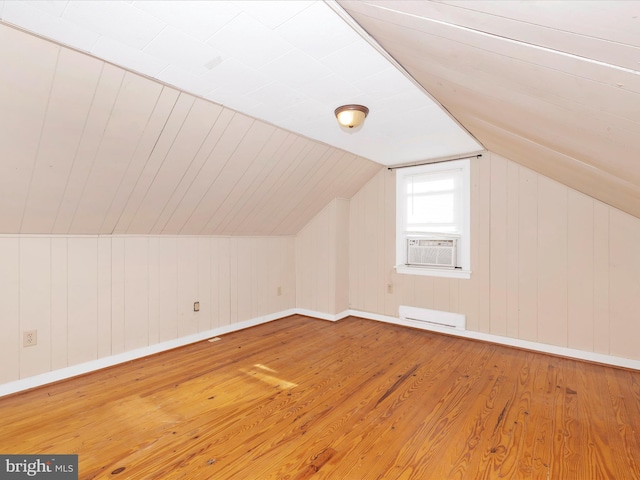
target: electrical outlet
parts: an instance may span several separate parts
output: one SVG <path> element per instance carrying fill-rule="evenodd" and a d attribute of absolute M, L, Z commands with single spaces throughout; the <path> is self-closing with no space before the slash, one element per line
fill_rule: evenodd
<path fill-rule="evenodd" d="M 27 330 L 23 332 L 23 347 L 26 347 L 33 346 L 37 345 L 37 330 Z"/>
<path fill-rule="evenodd" d="M 282 288 L 280 285 L 277 289 L 277 296 L 281 296 L 282 294 Z"/>
<path fill-rule="evenodd" d="M 393 284 L 387 284 L 387 292 L 388 294 L 392 294 L 393 292 Z"/>
<path fill-rule="evenodd" d="M 194 306 L 193 308 L 194 312 L 199 312 L 200 308 L 200 304 L 199 301 L 195 301 L 197 302 L 194 302 Z"/>

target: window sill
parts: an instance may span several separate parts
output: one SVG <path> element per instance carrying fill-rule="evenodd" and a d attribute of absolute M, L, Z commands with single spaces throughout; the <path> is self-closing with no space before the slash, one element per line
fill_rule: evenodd
<path fill-rule="evenodd" d="M 423 267 L 414 267 L 403 265 L 396 265 L 395 268 L 396 272 L 400 274 L 431 276 L 450 278 L 471 279 L 471 271 L 458 269 L 446 269 Z"/>

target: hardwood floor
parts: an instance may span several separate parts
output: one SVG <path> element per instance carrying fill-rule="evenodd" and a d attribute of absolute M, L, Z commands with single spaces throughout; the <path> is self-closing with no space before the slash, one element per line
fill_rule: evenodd
<path fill-rule="evenodd" d="M 206 341 L 20 394 L 0 399 L 0 453 L 78 453 L 81 479 L 354 479 L 493 479 L 497 478 L 574 479 L 640 479 L 640 372 L 608 367 L 456 338 L 352 317 L 333 323 L 296 316 L 222 336 L 218 342 Z"/>

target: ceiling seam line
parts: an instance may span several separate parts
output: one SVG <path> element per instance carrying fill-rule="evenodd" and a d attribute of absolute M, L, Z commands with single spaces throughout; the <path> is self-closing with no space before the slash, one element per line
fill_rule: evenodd
<path fill-rule="evenodd" d="M 156 167 L 155 172 L 139 204 L 136 209 L 136 212 L 132 215 L 131 220 L 126 230 L 130 228 L 131 224 L 135 219 L 137 217 L 141 207 L 144 203 L 151 189 L 157 178 L 159 173 L 177 138 L 195 101 L 195 97 L 192 97 L 194 100 L 190 106 L 187 113 L 181 123 L 171 143 L 157 168 Z M 173 115 L 174 110 L 184 93 L 185 92 L 180 91 L 168 116 L 160 135 L 158 137 L 151 154 L 148 157 L 146 166 L 153 153 L 156 150 L 157 144 L 162 136 L 169 121 Z"/>
<path fill-rule="evenodd" d="M 148 129 L 165 87 L 163 85 L 156 99 L 153 108 L 150 112 L 144 127 L 138 140 L 135 148 L 132 153 L 126 168 L 120 180 L 115 194 L 111 199 L 107 213 L 100 226 L 99 231 L 101 231 L 108 216 L 113 206 L 116 197 L 129 171 L 142 142 L 146 132 Z M 117 226 L 122 215 L 123 208 L 115 221 L 110 233 L 112 235 Z M 134 186 L 127 196 L 124 206 L 125 207 L 129 200 L 134 189 L 137 184 L 137 178 Z M 145 168 L 143 167 L 141 171 Z M 155 142 L 154 147 L 155 149 Z"/>
<path fill-rule="evenodd" d="M 211 135 L 225 107 L 220 106 L 220 109 L 217 114 L 215 119 L 206 135 L 204 137 L 196 153 L 193 157 L 189 165 L 183 174 L 179 182 L 172 193 L 171 198 L 175 194 L 190 168 L 193 164 L 196 158 L 202 150 L 206 142 Z M 189 184 L 188 188 L 185 190 L 180 199 L 175 205 L 171 214 L 163 226 L 163 230 L 174 215 L 179 206 L 182 202 L 187 194 L 190 190 L 194 182 L 199 176 L 211 153 L 217 144 L 217 140 L 211 151 L 210 151 L 205 157 L 193 178 Z M 165 207 L 161 213 L 162 214 L 167 207 L 165 204 Z"/>
<path fill-rule="evenodd" d="M 200 197 L 197 204 L 193 209 L 191 213 L 185 221 L 180 229 L 181 232 L 193 216 L 195 212 L 199 207 L 219 177 L 221 173 L 227 165 L 230 159 L 246 136 L 250 127 L 249 127 L 242 136 L 224 163 L 220 168 L 215 177 L 209 184 L 209 185 L 205 191 Z M 227 107 L 222 106 L 222 108 L 232 112 L 232 115 L 224 129 L 220 138 L 222 138 L 236 116 L 236 115 L 240 113 Z M 218 143 L 214 147 L 207 158 L 207 161 L 214 152 Z M 202 227 L 198 234 L 202 234 Z M 251 116 L 246 118 L 252 118 Z"/>
<path fill-rule="evenodd" d="M 136 180 L 135 184 L 127 201 L 128 204 L 134 192 L 137 188 L 141 178 L 149 163 L 149 161 L 155 152 L 159 142 L 163 135 L 169 121 L 172 116 L 176 106 L 183 91 L 178 91 L 178 94 L 175 99 L 159 133 L 149 154 L 141 171 Z M 137 213 L 139 208 L 139 204 L 124 230 L 127 232 Z M 163 86 L 161 93 L 158 98 L 158 102 L 167 85 L 162 84 Z M 144 196 L 141 201 L 144 200 Z M 120 218 L 122 218 L 122 212 Z M 114 230 L 115 232 L 115 225 Z"/>
<path fill-rule="evenodd" d="M 95 104 L 96 96 L 99 88 L 100 82 L 104 72 L 105 63 L 103 62 L 101 66 L 100 73 L 96 82 L 91 101 L 83 126 L 82 132 L 79 139 L 69 171 L 65 184 L 61 200 L 56 213 L 53 223 L 54 232 L 60 213 L 70 182 L 71 177 L 77 162 L 81 144 L 85 136 L 88 123 L 91 112 Z M 66 229 L 66 233 L 69 233 L 70 223 L 68 228 Z"/>
<path fill-rule="evenodd" d="M 246 191 L 252 194 L 256 191 L 255 185 L 260 178 L 265 178 L 261 176 L 267 167 L 267 162 L 263 162 L 263 164 L 253 181 L 247 186 Z M 252 166 L 265 150 L 272 141 L 278 130 L 278 128 L 274 126 L 274 130 L 255 157 L 249 168 Z M 228 228 L 231 220 L 227 220 L 230 215 L 234 217 L 236 216 L 238 212 L 236 212 L 232 215 L 231 208 L 218 224 L 222 228 Z M 240 210 L 247 203 L 248 195 L 246 194 L 239 199 L 234 208 L 240 203 Z M 286 137 L 284 137 L 273 151 L 277 151 L 283 143 Z M 244 197 L 244 202 L 241 201 Z"/>
<path fill-rule="evenodd" d="M 38 159 L 40 156 L 43 136 L 51 102 L 51 98 L 56 78 L 61 49 L 62 47 L 58 45 L 56 56 L 56 60 L 51 80 L 48 91 L 48 97 L 44 113 L 40 127 L 40 132 L 38 136 L 38 144 L 33 161 L 33 166 L 31 172 L 25 200 L 21 217 L 18 231 L 22 233 L 22 231 L 29 201 L 34 178 L 38 163 Z"/>
<path fill-rule="evenodd" d="M 87 183 L 94 169 L 98 155 L 102 147 L 107 129 L 113 115 L 113 112 L 120 96 L 125 76 L 128 72 L 126 70 L 122 70 L 122 75 L 118 87 L 117 92 L 110 107 L 108 119 L 104 125 L 104 127 L 101 132 L 101 137 L 92 159 L 90 168 L 89 169 L 76 204 L 74 210 L 69 226 L 68 234 L 74 223 L 78 210 L 80 204 L 86 190 Z M 103 69 L 102 73 L 104 73 Z"/>
<path fill-rule="evenodd" d="M 640 75 L 640 71 L 635 70 L 604 62 L 579 55 L 566 52 L 520 40 L 513 39 L 505 36 L 487 32 L 477 29 L 435 19 L 381 7 L 376 5 L 375 8 L 389 11 L 402 16 L 406 16 L 418 19 L 423 21 L 451 27 L 480 35 L 499 39 L 514 44 L 526 46 L 547 52 L 553 53 L 564 56 L 611 68 L 635 75 Z M 411 30 L 416 31 L 416 29 L 399 25 L 393 22 L 389 22 L 401 28 L 405 28 Z"/>

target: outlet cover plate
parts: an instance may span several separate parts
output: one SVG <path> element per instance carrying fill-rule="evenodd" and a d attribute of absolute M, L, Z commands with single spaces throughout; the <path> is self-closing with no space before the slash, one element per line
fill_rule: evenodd
<path fill-rule="evenodd" d="M 33 346 L 37 345 L 37 330 L 25 330 L 23 333 L 23 346 L 26 347 Z"/>

